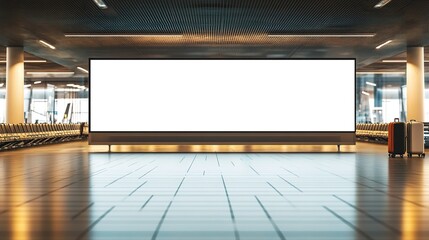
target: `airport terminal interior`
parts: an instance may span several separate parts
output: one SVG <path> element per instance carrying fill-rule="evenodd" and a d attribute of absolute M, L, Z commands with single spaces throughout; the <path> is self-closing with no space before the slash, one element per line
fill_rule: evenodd
<path fill-rule="evenodd" d="M 59 1 L 1 0 L 0 5 L 0 240 L 28 240 L 199 239 L 263 240 L 267 239 L 386 240 L 429 240 L 429 164 L 425 153 L 429 153 L 429 72 L 429 6 L 426 0 L 149 0 L 87 0 Z"/>

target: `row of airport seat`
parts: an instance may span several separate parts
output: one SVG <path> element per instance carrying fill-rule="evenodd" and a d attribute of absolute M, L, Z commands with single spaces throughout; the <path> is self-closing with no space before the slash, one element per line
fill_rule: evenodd
<path fill-rule="evenodd" d="M 356 134 L 357 140 L 365 141 L 380 142 L 387 142 L 388 136 L 388 123 L 378 123 L 376 124 L 365 123 L 361 124 L 357 124 L 356 129 Z"/>
<path fill-rule="evenodd" d="M 83 124 L 0 124 L 0 150 L 14 149 L 16 148 L 32 146 L 70 141 L 76 140 L 84 138 L 88 135 L 84 128 L 86 124 L 82 123 Z"/>

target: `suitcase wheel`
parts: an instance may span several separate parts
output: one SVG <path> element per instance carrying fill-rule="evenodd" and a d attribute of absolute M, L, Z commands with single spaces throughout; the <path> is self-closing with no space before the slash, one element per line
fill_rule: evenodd
<path fill-rule="evenodd" d="M 400 154 L 400 157 L 403 158 L 403 154 Z"/>

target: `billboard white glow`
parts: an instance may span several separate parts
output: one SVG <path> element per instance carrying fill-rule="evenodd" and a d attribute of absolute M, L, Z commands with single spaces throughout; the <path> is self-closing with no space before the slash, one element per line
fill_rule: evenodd
<path fill-rule="evenodd" d="M 355 130 L 355 59 L 312 60 L 302 59 L 255 60 L 221 59 L 217 60 L 197 59 L 182 60 L 140 59 L 90 59 L 90 132 L 266 132 L 350 132 Z"/>

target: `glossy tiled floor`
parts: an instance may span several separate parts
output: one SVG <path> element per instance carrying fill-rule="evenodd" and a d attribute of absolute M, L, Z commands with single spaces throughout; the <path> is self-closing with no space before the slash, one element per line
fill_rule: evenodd
<path fill-rule="evenodd" d="M 407 159 L 389 159 L 383 145 L 359 144 L 355 147 L 346 147 L 344 153 L 336 153 L 334 147 L 307 149 L 300 147 L 290 147 L 291 153 L 132 153 L 126 152 L 106 153 L 104 146 L 90 147 L 83 142 L 79 142 L 0 153 L 0 239 L 45 239 L 264 239 L 402 239 L 406 240 L 429 239 L 429 161 L 417 158 Z M 281 147 L 239 147 L 238 150 L 275 151 L 288 151 Z M 162 151 L 179 150 L 174 147 L 160 147 Z M 229 147 L 211 149 L 226 151 Z M 141 151 L 158 150 L 146 147 Z M 116 146 L 115 151 L 125 150 Z M 193 150 L 211 150 L 198 148 Z"/>

